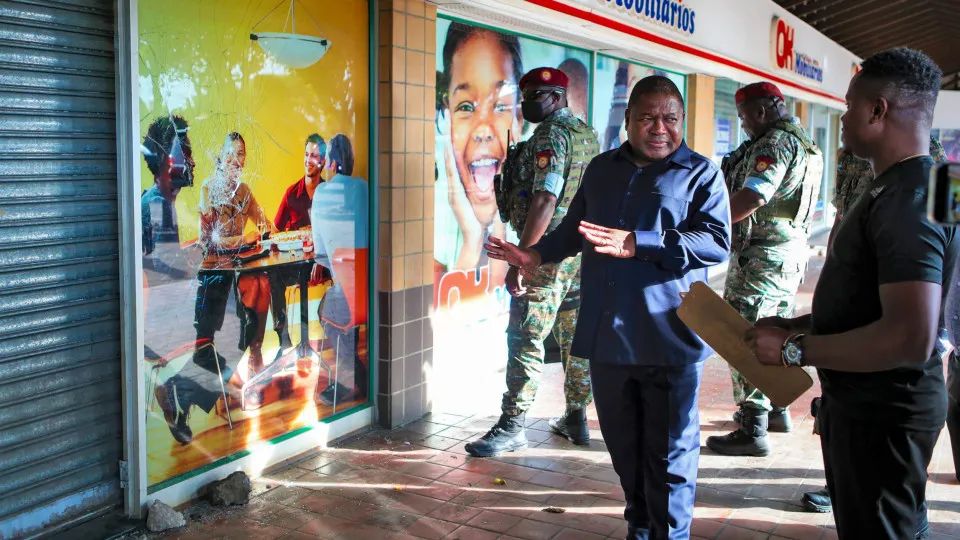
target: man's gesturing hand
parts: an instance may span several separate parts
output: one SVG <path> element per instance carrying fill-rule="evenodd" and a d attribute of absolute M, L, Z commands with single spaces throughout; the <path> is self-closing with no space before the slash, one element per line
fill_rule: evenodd
<path fill-rule="evenodd" d="M 495 237 L 491 236 L 488 241 L 484 246 L 490 258 L 507 262 L 508 264 L 522 269 L 527 272 L 533 272 L 540 264 L 540 254 L 531 248 L 522 248 Z"/>
<path fill-rule="evenodd" d="M 619 258 L 629 258 L 633 257 L 636 251 L 636 243 L 635 234 L 631 231 L 626 231 L 608 228 L 582 221 L 579 227 L 579 232 L 590 242 L 596 246 L 594 250 L 598 253 L 610 255 Z"/>

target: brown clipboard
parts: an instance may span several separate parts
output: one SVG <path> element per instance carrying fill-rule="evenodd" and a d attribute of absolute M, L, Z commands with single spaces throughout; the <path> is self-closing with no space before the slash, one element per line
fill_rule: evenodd
<path fill-rule="evenodd" d="M 801 367 L 768 366 L 760 364 L 753 352 L 743 341 L 743 335 L 753 326 L 704 282 L 694 282 L 678 308 L 678 317 L 719 355 L 769 398 L 776 407 L 787 407 L 813 386 L 812 377 Z"/>

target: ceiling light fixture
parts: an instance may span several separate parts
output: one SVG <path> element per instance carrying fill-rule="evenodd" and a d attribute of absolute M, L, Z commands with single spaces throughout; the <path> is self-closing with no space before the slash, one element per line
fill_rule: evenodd
<path fill-rule="evenodd" d="M 293 69 L 302 69 L 316 64 L 325 54 L 331 46 L 330 42 L 323 34 L 316 22 L 307 11 L 308 16 L 320 34 L 320 36 L 296 33 L 296 6 L 297 0 L 290 0 L 287 15 L 282 32 L 256 32 L 257 27 L 276 10 L 288 0 L 283 0 L 254 26 L 250 35 L 251 40 L 256 42 L 264 52 L 273 58 L 276 62 Z M 286 32 L 289 25 L 292 32 Z"/>

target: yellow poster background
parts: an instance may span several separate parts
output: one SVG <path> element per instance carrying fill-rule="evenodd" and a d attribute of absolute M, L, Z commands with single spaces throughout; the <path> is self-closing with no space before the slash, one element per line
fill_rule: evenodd
<path fill-rule="evenodd" d="M 192 244 L 198 238 L 200 188 L 214 174 L 215 160 L 227 134 L 235 130 L 245 139 L 247 156 L 241 180 L 248 185 L 269 219 L 273 220 L 285 191 L 304 175 L 304 144 L 308 134 L 319 133 L 328 143 L 335 134 L 345 134 L 353 145 L 355 164 L 353 176 L 369 181 L 369 13 L 367 0 L 295 0 L 296 33 L 329 39 L 331 47 L 316 64 L 296 70 L 276 62 L 249 35 L 254 32 L 293 32 L 289 0 L 168 0 L 138 4 L 140 142 L 156 117 L 177 114 L 186 119 L 195 167 L 193 186 L 181 189 L 175 203 L 181 245 Z M 194 441 L 184 446 L 173 439 L 154 396 L 155 387 L 191 362 L 197 267 L 191 267 L 187 275 L 175 278 L 154 269 L 144 295 L 152 293 L 145 315 L 145 342 L 170 364 L 163 367 L 147 363 L 147 438 L 148 482 L 152 488 L 160 489 L 216 461 L 331 416 L 330 407 L 314 403 L 313 390 L 318 384 L 318 370 L 296 379 L 291 398 L 275 399 L 254 412 L 232 410 L 233 427 L 229 427 L 220 405 L 208 413 L 193 407 L 189 419 Z M 234 346 L 239 325 L 231 303 L 217 341 L 232 368 L 239 369 L 248 356 Z M 324 338 L 316 309 L 329 284 L 309 288 L 309 335 L 312 342 Z M 276 332 L 267 331 L 263 349 L 270 358 L 279 346 Z M 141 190 L 153 185 L 153 176 L 141 158 Z M 366 327 L 361 325 L 357 354 L 366 359 Z M 291 313 L 298 311 L 296 288 L 289 289 L 286 297 Z M 299 344 L 299 320 L 291 314 L 290 333 Z M 322 354 L 327 365 L 335 362 L 328 343 Z M 199 250 L 185 249 L 175 257 L 185 258 Z"/>
<path fill-rule="evenodd" d="M 246 141 L 247 159 L 243 178 L 270 219 L 274 216 L 285 190 L 303 175 L 303 153 L 305 138 L 316 131 L 328 142 L 338 132 L 350 137 L 356 157 L 354 176 L 369 180 L 369 36 L 367 0 L 346 0 L 296 1 L 294 13 L 298 33 L 328 38 L 332 46 L 318 63 L 303 69 L 291 69 L 272 60 L 250 36 L 252 31 L 273 32 L 290 31 L 288 1 L 279 6 L 276 0 L 169 0 L 139 3 L 139 77 L 141 141 L 153 118 L 173 112 L 186 118 L 196 166 L 194 187 L 181 190 L 176 205 L 181 241 L 188 242 L 198 237 L 198 211 L 200 184 L 214 173 L 214 161 L 229 131 L 239 132 Z M 141 159 L 141 189 L 152 186 L 154 177 Z"/>

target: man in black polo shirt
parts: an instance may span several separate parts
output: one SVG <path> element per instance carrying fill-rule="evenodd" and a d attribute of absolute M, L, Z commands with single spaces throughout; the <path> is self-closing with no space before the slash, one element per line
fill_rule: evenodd
<path fill-rule="evenodd" d="M 815 291 L 811 315 L 795 319 L 764 319 L 746 337 L 761 362 L 770 365 L 808 365 L 818 368 L 823 394 L 819 417 L 826 476 L 839 538 L 901 539 L 914 537 L 925 498 L 926 471 L 946 416 L 946 397 L 941 360 L 936 347 L 944 280 L 950 277 L 958 249 L 954 231 L 931 223 L 926 216 L 927 187 L 933 160 L 928 154 L 930 129 L 942 72 L 927 55 L 903 47 L 877 53 L 864 61 L 847 92 L 847 111 L 842 118 L 844 144 L 854 155 L 870 161 L 877 176 L 870 190 L 855 203 L 837 229 Z"/>

